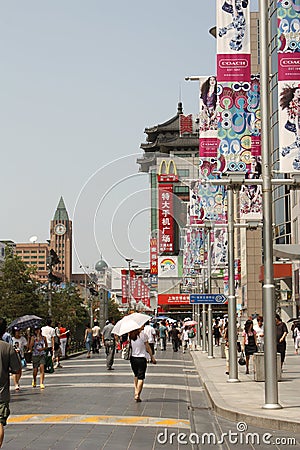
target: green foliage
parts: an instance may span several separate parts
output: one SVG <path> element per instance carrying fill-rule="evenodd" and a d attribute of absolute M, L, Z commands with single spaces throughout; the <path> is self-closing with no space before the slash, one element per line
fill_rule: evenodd
<path fill-rule="evenodd" d="M 46 319 L 49 312 L 49 295 L 48 286 L 42 285 L 35 280 L 33 276 L 36 268 L 29 266 L 7 248 L 5 262 L 1 268 L 0 285 L 0 316 L 5 317 L 9 323 L 18 317 L 28 314 L 34 314 Z M 72 335 L 75 335 L 77 328 L 87 321 L 88 316 L 86 308 L 82 304 L 82 300 L 79 295 L 76 288 L 72 285 L 68 285 L 64 288 L 52 288 L 51 301 L 51 307 L 53 324 L 56 322 L 60 322 L 71 331 Z"/>
<path fill-rule="evenodd" d="M 108 317 L 112 318 L 115 322 L 116 322 L 121 319 L 122 315 L 118 308 L 118 306 L 116 302 L 114 300 L 110 299 L 108 301 Z"/>
<path fill-rule="evenodd" d="M 76 332 L 77 328 L 83 324 L 89 321 L 87 309 L 82 305 L 82 299 L 79 294 L 76 287 L 71 284 L 67 284 L 65 288 L 59 288 L 55 291 L 52 292 L 51 306 L 52 314 L 53 325 L 57 322 L 61 322 L 63 326 L 71 330 L 73 336 Z"/>
<path fill-rule="evenodd" d="M 45 303 L 38 291 L 39 284 L 32 278 L 35 268 L 28 266 L 16 255 L 15 255 L 7 247 L 6 252 L 6 258 L 1 270 L 2 274 L 0 278 L 0 315 L 7 318 L 8 323 L 18 317 L 27 314 L 34 314 L 39 315 L 45 311 Z"/>

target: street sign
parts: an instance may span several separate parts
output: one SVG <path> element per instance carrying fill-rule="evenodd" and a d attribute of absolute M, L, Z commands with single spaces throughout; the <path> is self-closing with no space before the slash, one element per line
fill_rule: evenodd
<path fill-rule="evenodd" d="M 227 296 L 226 296 L 222 294 L 190 294 L 190 304 L 225 304 L 227 301 Z"/>

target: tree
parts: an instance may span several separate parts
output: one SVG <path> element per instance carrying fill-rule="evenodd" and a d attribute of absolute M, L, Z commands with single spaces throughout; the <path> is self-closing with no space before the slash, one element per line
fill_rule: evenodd
<path fill-rule="evenodd" d="M 2 275 L 0 278 L 0 315 L 7 318 L 8 323 L 20 316 L 27 314 L 31 314 L 40 315 L 45 313 L 46 303 L 43 297 L 39 292 L 39 285 L 33 276 L 36 269 L 22 261 L 20 257 L 16 255 L 7 246 L 6 251 L 6 257 L 3 265 L 1 269 Z"/>
<path fill-rule="evenodd" d="M 63 288 L 59 287 L 54 291 L 52 293 L 51 307 L 52 313 L 52 317 L 53 325 L 57 322 L 61 322 L 65 327 L 71 331 L 72 335 L 75 335 L 78 327 L 88 322 L 88 312 L 86 308 L 82 303 L 82 299 L 79 294 L 77 289 L 73 284 L 68 284 Z"/>
<path fill-rule="evenodd" d="M 122 315 L 118 308 L 118 306 L 116 302 L 114 300 L 110 299 L 108 301 L 108 317 L 113 319 L 116 322 L 121 319 Z"/>

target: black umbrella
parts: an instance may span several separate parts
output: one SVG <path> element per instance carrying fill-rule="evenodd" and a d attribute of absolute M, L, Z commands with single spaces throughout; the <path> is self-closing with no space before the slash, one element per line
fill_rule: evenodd
<path fill-rule="evenodd" d="M 25 315 L 16 319 L 8 326 L 8 330 L 10 330 L 14 327 L 17 327 L 21 329 L 25 329 L 31 327 L 38 326 L 42 325 L 43 319 L 35 315 Z"/>

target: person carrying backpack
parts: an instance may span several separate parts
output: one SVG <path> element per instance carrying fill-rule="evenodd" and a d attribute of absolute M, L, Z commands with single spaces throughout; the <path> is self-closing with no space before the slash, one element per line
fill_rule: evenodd
<path fill-rule="evenodd" d="M 189 344 L 190 350 L 196 350 L 197 346 L 196 337 L 196 331 L 194 327 L 192 326 L 190 326 L 188 332 Z"/>

